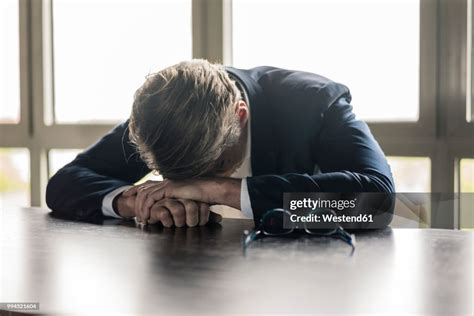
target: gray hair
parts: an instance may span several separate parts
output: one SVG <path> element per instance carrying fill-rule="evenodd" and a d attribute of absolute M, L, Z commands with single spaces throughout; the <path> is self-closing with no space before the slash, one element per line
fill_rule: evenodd
<path fill-rule="evenodd" d="M 222 65 L 212 64 L 205 60 L 198 60 L 185 61 L 147 76 L 145 83 L 135 93 L 133 107 L 129 122 L 129 138 L 136 147 L 141 157 L 149 168 L 157 171 L 166 178 L 173 179 L 179 179 L 190 178 L 213 174 L 217 168 L 216 163 L 225 151 L 237 143 L 241 132 L 235 105 L 242 97 L 235 83 L 229 76 Z"/>

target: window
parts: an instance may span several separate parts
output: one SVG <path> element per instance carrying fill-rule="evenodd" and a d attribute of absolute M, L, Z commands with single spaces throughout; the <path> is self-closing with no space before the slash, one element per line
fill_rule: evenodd
<path fill-rule="evenodd" d="M 30 203 L 29 197 L 30 191 L 30 159 L 28 150 L 23 148 L 0 148 L 0 209 L 6 205 L 13 205 L 28 206 Z"/>
<path fill-rule="evenodd" d="M 463 228 L 474 229 L 474 159 L 461 159 L 460 164 L 460 227 Z"/>
<path fill-rule="evenodd" d="M 28 205 L 45 206 L 44 195 L 48 177 L 74 158 L 81 148 L 87 148 L 116 124 L 129 116 L 134 93 L 148 74 L 185 59 L 203 58 L 243 68 L 261 65 L 270 65 L 319 73 L 348 86 L 352 93 L 354 110 L 358 117 L 369 121 L 369 127 L 389 159 L 398 192 L 408 192 L 405 196 L 414 197 L 413 192 L 453 193 L 459 187 L 463 193 L 473 180 L 468 177 L 474 150 L 473 98 L 472 0 L 452 1 L 413 0 L 98 0 L 2 0 L 0 4 L 0 92 L 0 138 L 1 204 L 8 198 L 15 205 Z M 416 207 L 421 203 L 403 200 L 404 212 L 395 213 L 405 219 L 435 227 L 454 228 L 453 223 L 444 224 L 427 203 L 422 209 Z M 461 204 L 459 216 L 445 216 L 460 219 L 462 228 L 469 204 Z M 457 205 L 451 203 L 445 210 L 456 215 Z M 457 165 L 458 157 L 471 157 Z"/>
<path fill-rule="evenodd" d="M 461 192 L 469 192 L 474 193 L 474 159 L 462 159 L 460 163 L 460 184 Z"/>
<path fill-rule="evenodd" d="M 59 169 L 73 160 L 81 151 L 80 149 L 50 149 L 48 157 L 48 169 L 49 177 L 53 176 Z"/>
<path fill-rule="evenodd" d="M 429 194 L 431 191 L 431 160 L 427 157 L 387 157 L 393 176 L 395 182 L 396 192 L 402 194 L 397 194 L 394 212 L 394 216 L 391 227 L 410 227 L 414 228 L 423 227 L 429 227 L 430 219 L 431 203 Z"/>
<path fill-rule="evenodd" d="M 268 65 L 314 72 L 346 85 L 350 88 L 353 99 L 354 111 L 359 118 L 372 121 L 417 121 L 419 113 L 420 2 L 415 0 L 399 0 L 395 1 L 365 0 L 352 1 L 342 0 L 233 0 L 233 64 L 237 67 L 251 67 L 261 65 Z"/>
<path fill-rule="evenodd" d="M 183 60 L 191 59 L 191 0 L 132 1 L 90 0 L 85 1 L 53 0 L 53 11 L 55 105 L 54 114 L 57 123 L 113 122 L 125 120 L 130 114 L 134 93 L 144 81 L 146 75 Z"/>
<path fill-rule="evenodd" d="M 388 157 L 388 161 L 391 168 L 395 183 L 396 191 L 402 193 L 412 192 L 423 193 L 427 193 L 431 192 L 431 162 L 429 158 L 425 157 Z"/>
<path fill-rule="evenodd" d="M 14 124 L 20 122 L 20 93 L 19 62 L 19 5 L 17 0 L 4 0 L 0 2 L 0 45 L 1 47 L 0 52 L 0 123 L 7 123 Z"/>

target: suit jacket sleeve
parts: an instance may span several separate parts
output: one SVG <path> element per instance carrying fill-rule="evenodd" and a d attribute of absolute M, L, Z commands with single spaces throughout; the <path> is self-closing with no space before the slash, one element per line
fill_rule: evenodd
<path fill-rule="evenodd" d="M 314 137 L 314 142 L 312 146 L 314 160 L 322 172 L 321 174 L 304 174 L 266 175 L 249 177 L 247 181 L 254 217 L 257 221 L 266 210 L 283 206 L 283 192 L 375 192 L 388 193 L 390 197 L 395 190 L 390 168 L 381 149 L 371 133 L 366 123 L 356 119 L 352 111 L 352 107 L 344 98 L 340 98 L 325 111 L 322 126 Z M 389 213 L 393 211 L 393 202 L 384 211 Z"/>
<path fill-rule="evenodd" d="M 128 121 L 117 126 L 93 145 L 80 154 L 71 162 L 59 170 L 49 181 L 46 193 L 46 202 L 53 212 L 73 219 L 86 220 L 102 217 L 102 200 L 106 194 L 119 187 L 132 184 L 147 174 L 149 170 L 129 142 L 128 133 Z"/>

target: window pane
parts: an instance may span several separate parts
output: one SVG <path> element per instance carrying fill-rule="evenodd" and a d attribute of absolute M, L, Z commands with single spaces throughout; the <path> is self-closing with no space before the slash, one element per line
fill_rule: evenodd
<path fill-rule="evenodd" d="M 411 192 L 429 193 L 431 190 L 431 160 L 426 157 L 387 157 L 388 161 L 390 165 L 394 179 L 396 188 L 396 192 L 406 193 Z"/>
<path fill-rule="evenodd" d="M 58 170 L 73 160 L 81 151 L 80 149 L 53 149 L 49 150 L 48 159 L 49 177 L 53 176 Z"/>
<path fill-rule="evenodd" d="M 471 193 L 469 194 L 461 194 L 460 203 L 460 223 L 461 228 L 465 228 L 474 229 L 474 159 L 462 159 L 460 162 L 460 193 Z"/>
<path fill-rule="evenodd" d="M 391 224 L 392 227 L 410 227 L 414 228 L 423 227 L 430 227 L 431 217 L 430 213 L 431 207 L 430 195 L 417 193 L 429 193 L 431 190 L 431 162 L 429 158 L 425 157 L 387 157 L 388 161 L 390 165 L 395 182 L 396 192 L 406 194 L 397 194 L 394 212 L 394 217 Z"/>
<path fill-rule="evenodd" d="M 366 0 L 233 0 L 233 60 L 236 67 L 251 67 L 261 65 L 269 65 L 286 68 L 304 70 L 320 74 L 347 85 L 352 91 L 354 110 L 358 117 L 372 121 L 417 121 L 419 112 L 419 40 L 420 8 L 419 0 L 396 0 L 390 1 Z"/>
<path fill-rule="evenodd" d="M 27 149 L 19 148 L 0 148 L 0 210 L 4 205 L 25 206 L 30 205 L 30 161 L 29 152 Z"/>
<path fill-rule="evenodd" d="M 460 182 L 461 192 L 474 192 L 474 159 L 462 159 L 460 163 L 460 177 L 461 175 Z"/>
<path fill-rule="evenodd" d="M 19 60 L 19 12 L 17 0 L 2 0 L 0 3 L 0 89 L 0 123 L 19 123 L 20 117 Z"/>
<path fill-rule="evenodd" d="M 55 118 L 60 123 L 111 122 L 127 119 L 130 114 L 134 91 L 144 82 L 146 75 L 183 60 L 190 59 L 192 54 L 191 44 L 191 0 L 143 0 L 137 1 L 87 0 L 83 1 L 63 0 L 53 0 L 54 34 Z"/>

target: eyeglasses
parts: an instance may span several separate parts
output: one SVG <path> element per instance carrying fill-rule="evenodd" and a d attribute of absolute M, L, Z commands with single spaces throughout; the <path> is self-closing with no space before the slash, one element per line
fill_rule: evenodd
<path fill-rule="evenodd" d="M 259 237 L 268 236 L 281 236 L 288 235 L 294 232 L 297 227 L 295 223 L 289 221 L 289 227 L 285 228 L 286 225 L 284 225 L 285 217 L 290 218 L 291 214 L 288 210 L 276 208 L 278 209 L 272 209 L 264 213 L 258 225 L 250 231 L 246 230 L 243 232 L 242 241 L 244 253 L 250 244 Z M 309 223 L 304 222 L 304 230 L 308 235 L 318 236 L 331 237 L 340 239 L 352 247 L 351 255 L 355 249 L 355 236 L 350 234 L 338 223 L 325 223 L 324 228 L 315 228 L 309 227 Z M 328 209 L 322 209 L 311 212 L 312 214 L 317 215 L 329 214 L 336 215 L 335 211 Z"/>

